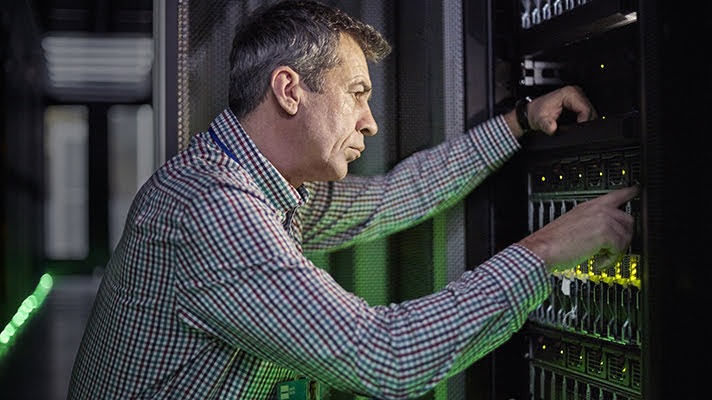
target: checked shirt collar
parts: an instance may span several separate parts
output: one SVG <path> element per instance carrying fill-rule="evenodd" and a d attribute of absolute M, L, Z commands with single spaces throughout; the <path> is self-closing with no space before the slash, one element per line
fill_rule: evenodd
<path fill-rule="evenodd" d="M 308 192 L 304 185 L 296 189 L 281 175 L 271 162 L 265 158 L 237 120 L 232 111 L 228 108 L 215 118 L 210 127 L 219 139 L 235 157 L 235 160 L 258 186 L 278 212 L 287 214 L 308 201 Z"/>

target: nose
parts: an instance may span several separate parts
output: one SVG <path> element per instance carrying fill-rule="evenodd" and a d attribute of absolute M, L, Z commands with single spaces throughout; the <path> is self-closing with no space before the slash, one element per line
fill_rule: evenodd
<path fill-rule="evenodd" d="M 365 104 L 363 113 L 357 124 L 357 130 L 365 136 L 372 136 L 376 134 L 378 130 L 377 124 L 371 112 L 370 108 L 368 104 Z"/>

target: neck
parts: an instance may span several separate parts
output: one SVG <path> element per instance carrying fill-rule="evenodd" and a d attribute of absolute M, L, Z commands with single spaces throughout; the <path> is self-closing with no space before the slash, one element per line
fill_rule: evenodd
<path fill-rule="evenodd" d="M 292 117 L 284 113 L 277 113 L 265 105 L 266 101 L 242 119 L 240 123 L 262 154 L 294 188 L 300 187 L 303 181 L 295 177 L 291 171 L 295 170 L 299 155 L 293 151 L 294 147 L 291 142 L 291 138 L 295 137 Z"/>

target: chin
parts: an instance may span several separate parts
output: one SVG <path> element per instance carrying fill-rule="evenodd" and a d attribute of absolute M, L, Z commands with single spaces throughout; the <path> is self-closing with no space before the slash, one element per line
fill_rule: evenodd
<path fill-rule="evenodd" d="M 346 165 L 342 167 L 332 168 L 329 171 L 323 171 L 328 173 L 323 177 L 326 179 L 320 179 L 323 181 L 339 181 L 343 179 L 347 176 L 348 172 L 348 166 Z"/>
<path fill-rule="evenodd" d="M 324 180 L 327 181 L 338 181 L 342 180 L 347 176 L 347 172 L 346 172 L 339 174 L 335 174 Z"/>

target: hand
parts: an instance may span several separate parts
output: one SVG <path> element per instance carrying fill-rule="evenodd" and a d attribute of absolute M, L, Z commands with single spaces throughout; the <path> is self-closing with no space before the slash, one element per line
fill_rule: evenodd
<path fill-rule="evenodd" d="M 581 88 L 577 86 L 567 86 L 536 98 L 532 102 L 528 104 L 528 116 L 530 127 L 535 130 L 538 130 L 550 135 L 556 131 L 557 127 L 557 120 L 565 107 L 577 114 L 577 122 L 585 122 L 597 118 L 597 113 Z"/>
<path fill-rule="evenodd" d="M 577 116 L 577 122 L 584 122 L 597 118 L 597 114 L 592 104 L 585 95 L 580 87 L 576 86 L 566 86 L 536 98 L 531 101 L 527 106 L 528 121 L 531 129 L 541 131 L 549 135 L 553 134 L 558 127 L 557 120 L 565 108 L 574 112 Z M 505 119 L 516 137 L 521 137 L 523 130 L 516 121 L 516 113 L 512 111 L 505 115 Z"/>
<path fill-rule="evenodd" d="M 634 218 L 617 207 L 636 197 L 639 191 L 638 185 L 614 191 L 592 200 L 581 203 L 571 210 L 520 241 L 519 244 L 526 247 L 544 260 L 548 271 L 571 269 L 595 255 L 599 255 L 599 268 L 606 268 L 612 265 L 627 248 L 631 240 L 633 232 Z"/>

